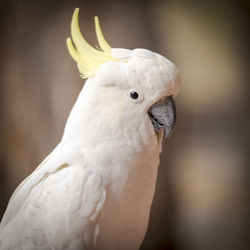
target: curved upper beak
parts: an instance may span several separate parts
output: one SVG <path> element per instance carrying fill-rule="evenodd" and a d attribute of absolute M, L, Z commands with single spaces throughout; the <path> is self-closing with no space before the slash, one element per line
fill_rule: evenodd
<path fill-rule="evenodd" d="M 158 102 L 151 106 L 148 112 L 153 125 L 156 132 L 165 131 L 165 139 L 167 139 L 170 135 L 174 128 L 176 120 L 176 110 L 174 102 L 172 97 L 170 96 L 169 96 L 162 99 Z"/>

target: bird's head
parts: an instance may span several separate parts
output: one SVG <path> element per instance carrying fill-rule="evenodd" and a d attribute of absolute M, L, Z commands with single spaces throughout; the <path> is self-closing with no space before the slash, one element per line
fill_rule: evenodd
<path fill-rule="evenodd" d="M 95 17 L 95 27 L 99 45 L 99 49 L 95 49 L 86 42 L 79 29 L 78 18 L 79 9 L 76 9 L 73 15 L 71 26 L 71 31 L 72 39 L 67 37 L 67 43 L 70 54 L 77 63 L 80 72 L 83 78 L 88 78 L 85 84 L 85 89 L 87 88 L 89 93 L 88 100 L 100 113 L 99 114 L 109 119 L 113 123 L 119 124 L 122 126 L 127 125 L 129 129 L 138 131 L 148 129 L 155 135 L 165 132 L 165 136 L 167 139 L 175 125 L 176 115 L 175 106 L 173 98 L 178 92 L 180 88 L 180 79 L 178 70 L 173 63 L 161 55 L 145 49 L 136 49 L 132 50 L 124 49 L 112 49 L 107 43 L 102 34 L 97 17 Z"/>

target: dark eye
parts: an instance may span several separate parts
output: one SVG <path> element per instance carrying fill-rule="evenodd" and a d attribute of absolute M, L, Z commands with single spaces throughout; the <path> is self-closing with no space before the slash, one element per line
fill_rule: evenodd
<path fill-rule="evenodd" d="M 133 89 L 129 89 L 128 92 L 128 96 L 131 101 L 137 103 L 141 101 L 142 101 L 143 97 L 143 95 L 138 91 Z"/>
<path fill-rule="evenodd" d="M 136 91 L 131 91 L 130 93 L 130 97 L 135 100 L 138 99 L 139 95 Z"/>

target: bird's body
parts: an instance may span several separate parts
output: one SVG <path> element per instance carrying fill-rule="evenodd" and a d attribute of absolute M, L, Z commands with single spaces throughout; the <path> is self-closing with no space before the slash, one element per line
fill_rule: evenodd
<path fill-rule="evenodd" d="M 121 49 L 112 49 L 111 55 L 120 61 L 110 61 L 102 64 L 98 73 L 88 79 L 75 104 L 68 119 L 62 140 L 52 153 L 46 158 L 34 172 L 21 183 L 11 198 L 0 226 L 0 250 L 35 249 L 43 250 L 52 249 L 109 249 L 126 250 L 139 249 L 147 228 L 150 209 L 155 189 L 163 132 L 156 133 L 148 112 L 151 106 L 156 103 L 164 97 L 175 95 L 179 89 L 178 72 L 174 65 L 164 57 L 144 49 L 129 50 Z"/>
<path fill-rule="evenodd" d="M 10 242 L 14 244 L 10 249 L 18 249 L 28 236 L 32 240 L 28 242 L 33 250 L 37 243 L 36 239 L 41 242 L 41 249 L 46 249 L 48 242 L 52 249 L 81 249 L 80 247 L 72 248 L 72 241 L 76 245 L 77 236 L 72 233 L 83 228 L 83 220 L 91 224 L 96 220 L 100 211 L 93 215 L 93 204 L 91 203 L 89 214 L 80 214 L 88 204 L 87 200 L 91 198 L 95 206 L 102 211 L 102 217 L 98 223 L 91 225 L 90 236 L 87 237 L 86 242 L 94 242 L 93 234 L 95 230 L 99 230 L 96 247 L 110 249 L 138 249 L 146 231 L 151 203 L 155 187 L 161 142 L 155 134 L 149 119 L 147 124 L 141 123 L 137 126 L 125 127 L 117 131 L 110 126 L 99 130 L 101 134 L 90 135 L 87 129 L 82 130 L 84 140 L 78 140 L 70 134 L 70 143 L 67 134 L 67 125 L 65 132 L 65 136 L 62 141 L 57 147 L 45 160 L 20 186 L 9 203 L 10 210 L 8 210 L 2 222 L 3 226 L 7 220 L 7 226 L 3 230 L 3 238 L 5 232 L 10 238 Z M 72 112 L 84 105 L 88 101 L 84 94 L 88 87 L 87 82 Z M 95 126 L 98 122 L 98 118 L 85 117 L 82 126 Z M 86 184 L 88 178 L 96 189 L 96 197 L 92 197 L 94 192 L 85 194 Z M 152 131 L 152 135 L 145 139 L 144 131 L 148 130 L 147 125 Z M 16 235 L 20 235 L 20 231 L 22 237 L 16 241 Z M 86 110 L 83 114 L 94 114 Z M 72 224 L 72 217 L 78 219 Z M 101 120 L 99 126 L 103 126 Z M 50 204 L 46 208 L 44 204 Z M 113 118 L 114 123 L 118 122 Z M 56 205 L 59 209 L 54 209 Z M 47 229 L 51 228 L 52 232 Z"/>
<path fill-rule="evenodd" d="M 59 144 L 57 148 L 31 176 L 27 178 L 9 203 L 13 210 L 9 210 L 2 222 L 3 226 L 1 236 L 4 240 L 2 249 L 49 249 L 73 249 L 83 249 L 92 248 L 97 236 L 96 249 L 138 249 L 146 231 L 150 207 L 153 195 L 157 168 L 152 162 L 141 162 L 141 167 L 136 175 L 131 175 L 132 169 L 125 169 L 125 171 L 116 171 L 115 168 L 124 167 L 112 163 L 113 159 L 110 160 L 109 168 L 100 167 L 97 171 L 96 166 L 105 166 L 99 164 L 99 159 L 96 165 L 92 165 L 87 161 L 81 148 L 65 150 L 64 145 Z M 88 234 L 83 239 L 81 230 L 88 230 Z M 118 155 L 120 150 L 115 149 Z M 8 247 L 4 248 L 6 242 Z M 124 153 L 120 155 L 126 157 Z M 133 167 L 133 163 L 129 166 Z"/>

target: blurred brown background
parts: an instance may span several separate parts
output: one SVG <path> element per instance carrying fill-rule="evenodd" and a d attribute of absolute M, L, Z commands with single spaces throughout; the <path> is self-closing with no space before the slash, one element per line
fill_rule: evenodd
<path fill-rule="evenodd" d="M 182 74 L 183 86 L 180 94 L 176 99 L 178 120 L 175 131 L 165 146 L 161 158 L 157 187 L 152 209 L 148 232 L 141 249 L 194 250 L 217 250 L 247 249 L 249 199 L 249 119 L 250 96 L 249 77 L 249 51 L 247 35 L 249 7 L 246 1 L 159 1 L 144 1 L 140 0 L 128 1 L 66 1 L 62 0 L 52 1 L 25 1 L 12 0 L 1 1 L 0 18 L 1 22 L 0 95 L 0 219 L 4 211 L 11 194 L 17 186 L 45 157 L 58 143 L 62 135 L 66 119 L 83 84 L 75 64 L 68 54 L 64 40 L 70 33 L 70 21 L 75 7 L 80 7 L 80 24 L 82 32 L 90 43 L 96 44 L 94 29 L 93 16 L 98 14 L 106 38 L 113 47 L 136 48 L 147 48 L 166 56 L 178 66 Z"/>

